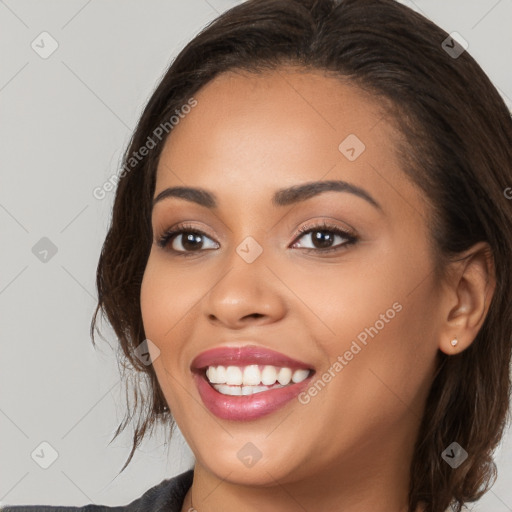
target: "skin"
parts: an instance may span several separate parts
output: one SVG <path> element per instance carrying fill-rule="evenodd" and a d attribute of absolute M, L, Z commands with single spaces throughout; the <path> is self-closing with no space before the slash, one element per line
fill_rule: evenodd
<path fill-rule="evenodd" d="M 196 459 L 193 484 L 184 501 L 183 512 L 193 505 L 198 512 L 322 510 L 328 512 L 406 511 L 410 461 L 439 350 L 452 355 L 470 346 L 483 322 L 494 287 L 489 282 L 490 267 L 481 243 L 467 252 L 469 258 L 454 265 L 449 279 L 439 284 L 433 278 L 434 255 L 429 245 L 429 209 L 421 191 L 405 177 L 394 149 L 399 136 L 377 100 L 353 86 L 318 72 L 286 67 L 259 75 L 229 72 L 215 78 L 194 95 L 199 104 L 176 126 L 167 140 L 158 167 L 154 197 L 170 186 L 200 187 L 215 194 L 219 205 L 212 210 L 181 198 L 166 198 L 155 205 L 152 216 L 154 242 L 142 282 L 141 303 L 145 333 L 161 353 L 152 352 L 156 374 L 170 409 Z M 348 349 L 361 332 L 375 324 L 396 302 L 403 307 L 379 331 L 306 405 L 294 400 L 270 414 L 249 422 L 224 421 L 211 414 L 202 402 L 189 368 L 198 353 L 217 346 L 258 345 L 309 363 L 321 377 Z M 344 180 L 364 189 L 381 205 L 382 211 L 353 193 L 326 191 L 294 205 L 275 207 L 270 199 L 276 190 L 308 181 Z M 342 230 L 353 229 L 359 241 L 343 248 L 346 239 L 336 236 L 330 244 L 340 250 L 322 254 L 314 245 L 311 234 L 299 235 L 299 226 L 315 227 L 325 219 Z M 155 244 L 164 231 L 185 220 L 204 233 L 204 246 L 189 257 L 179 256 L 186 250 L 179 235 L 164 249 Z M 337 147 L 350 134 L 355 134 L 367 147 L 355 161 L 349 161 Z M 241 258 L 235 248 L 250 235 L 264 250 L 252 264 Z M 249 441 L 261 452 L 261 459 L 250 468 L 241 463 L 236 453 Z M 455 348 L 449 343 L 456 335 L 459 342 Z"/>

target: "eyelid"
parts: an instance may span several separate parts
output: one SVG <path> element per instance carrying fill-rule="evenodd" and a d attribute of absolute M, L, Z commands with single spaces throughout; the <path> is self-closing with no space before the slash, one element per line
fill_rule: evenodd
<path fill-rule="evenodd" d="M 357 230 L 349 224 L 336 218 L 329 216 L 319 216 L 315 217 L 312 217 L 305 221 L 298 223 L 293 229 L 293 231 L 299 234 L 310 228 L 316 228 L 323 227 L 331 229 L 335 229 L 346 232 L 348 234 L 355 237 L 358 236 Z"/>
<path fill-rule="evenodd" d="M 311 229 L 325 229 L 342 231 L 352 236 L 357 237 L 358 235 L 357 231 L 351 225 L 334 218 L 327 216 L 321 216 L 317 217 L 313 217 L 301 222 L 294 227 L 293 232 L 297 234 L 294 236 L 299 236 Z"/>
<path fill-rule="evenodd" d="M 359 241 L 359 237 L 355 231 L 355 230 L 339 226 L 323 218 L 321 221 L 308 221 L 310 224 L 303 225 L 297 229 L 298 233 L 291 245 L 292 248 L 301 239 L 305 237 L 305 235 L 316 232 L 325 231 L 330 232 L 345 239 L 347 241 L 329 248 L 322 249 L 316 248 L 301 248 L 306 251 L 311 251 L 319 253 L 338 250 L 345 246 L 347 246 Z"/>
<path fill-rule="evenodd" d="M 324 218 L 321 220 L 311 220 L 294 230 L 298 233 L 288 247 L 293 248 L 299 240 L 303 238 L 308 234 L 315 232 L 326 231 L 330 232 L 345 239 L 345 242 L 326 248 L 310 248 L 300 247 L 301 251 L 306 252 L 313 252 L 319 254 L 343 250 L 343 248 L 359 241 L 359 237 L 354 230 L 341 227 L 330 221 Z M 215 249 L 220 247 L 220 243 L 215 240 L 216 237 L 210 235 L 203 230 L 195 226 L 189 221 L 183 221 L 165 229 L 161 235 L 157 236 L 155 243 L 163 249 L 172 253 L 183 256 L 196 254 L 206 251 L 212 250 L 212 248 L 202 248 L 196 251 L 181 251 L 167 248 L 170 242 L 173 242 L 175 238 L 186 233 L 194 233 L 200 236 L 208 238 L 218 246 Z"/>
<path fill-rule="evenodd" d="M 160 234 L 155 237 L 155 243 L 164 250 L 170 241 L 170 240 L 183 233 L 195 233 L 201 236 L 204 236 L 210 239 L 219 245 L 219 242 L 215 241 L 216 236 L 213 236 L 207 233 L 205 229 L 197 227 L 192 223 L 194 221 L 183 221 L 175 224 L 168 228 L 162 229 Z M 179 253 L 189 252 L 190 253 L 194 251 L 172 251 Z"/>

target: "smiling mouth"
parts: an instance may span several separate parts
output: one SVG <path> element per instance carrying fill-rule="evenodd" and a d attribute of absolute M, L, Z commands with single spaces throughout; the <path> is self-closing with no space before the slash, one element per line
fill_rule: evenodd
<path fill-rule="evenodd" d="M 210 412 L 222 419 L 232 421 L 253 421 L 270 414 L 286 406 L 310 384 L 312 377 L 316 372 L 312 365 L 266 347 L 251 344 L 242 346 L 219 346 L 202 352 L 193 359 L 190 366 L 198 392 L 203 403 Z"/>
<path fill-rule="evenodd" d="M 270 365 L 263 365 L 251 364 L 244 366 L 236 366 L 232 365 L 228 366 L 221 365 L 211 366 L 199 369 L 200 374 L 210 385 L 214 389 L 221 394 L 231 396 L 244 396 L 256 394 L 279 388 L 288 387 L 302 382 L 313 374 L 315 370 L 309 369 L 292 369 L 288 367 L 282 367 Z"/>

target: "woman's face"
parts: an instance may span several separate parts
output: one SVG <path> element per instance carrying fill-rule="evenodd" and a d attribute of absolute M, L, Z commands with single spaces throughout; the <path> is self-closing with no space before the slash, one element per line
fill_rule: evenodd
<path fill-rule="evenodd" d="M 307 478 L 328 484 L 330 474 L 356 486 L 361 474 L 395 471 L 397 478 L 405 477 L 430 384 L 439 342 L 438 289 L 434 286 L 432 254 L 428 244 L 428 211 L 420 191 L 407 180 L 395 152 L 397 136 L 377 102 L 356 88 L 320 73 L 285 68 L 260 75 L 226 73 L 209 83 L 194 96 L 198 104 L 179 120 L 166 142 L 157 171 L 155 198 L 168 188 L 184 187 L 206 191 L 212 196 L 168 192 L 155 203 L 152 215 L 154 240 L 142 283 L 141 304 L 144 326 L 159 383 L 179 427 L 196 457 L 196 468 L 228 481 L 269 486 Z M 254 351 L 245 359 L 195 359 L 202 352 L 219 347 L 268 349 L 299 362 L 296 366 L 273 357 L 257 359 Z M 264 378 L 303 381 L 260 392 L 249 384 Z M 236 368 L 209 370 L 209 377 L 226 382 L 217 392 L 206 380 L 204 365 Z M 169 228 L 182 229 L 162 247 L 157 242 Z M 282 191 L 314 182 L 320 184 L 302 194 Z M 239 386 L 240 373 L 250 395 L 230 396 Z M 337 188 L 328 189 L 327 183 L 339 182 Z"/>

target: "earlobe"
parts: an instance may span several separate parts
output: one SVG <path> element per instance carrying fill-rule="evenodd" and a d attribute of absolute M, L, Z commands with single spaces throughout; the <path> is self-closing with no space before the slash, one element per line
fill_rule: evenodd
<path fill-rule="evenodd" d="M 486 318 L 495 288 L 495 269 L 491 251 L 489 245 L 484 242 L 480 242 L 460 256 L 454 264 L 456 269 L 451 274 L 451 279 L 446 299 L 445 320 L 445 328 L 441 336 L 439 349 L 449 355 L 458 354 L 470 346 L 474 341 Z"/>
<path fill-rule="evenodd" d="M 439 349 L 448 355 L 454 355 L 459 353 L 466 348 L 471 343 L 464 345 L 466 346 L 460 345 L 459 347 L 459 339 L 455 336 L 451 336 L 441 341 Z"/>

